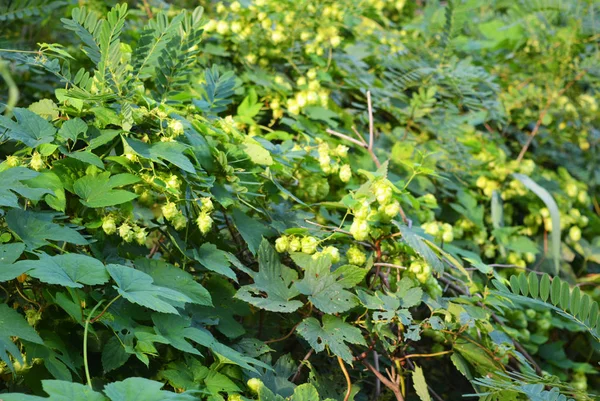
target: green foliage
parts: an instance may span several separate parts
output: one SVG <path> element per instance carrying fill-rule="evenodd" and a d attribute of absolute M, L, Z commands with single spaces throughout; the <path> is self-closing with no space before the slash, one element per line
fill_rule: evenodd
<path fill-rule="evenodd" d="M 598 63 L 596 2 L 419 2 L 363 0 L 204 2 L 205 10 L 185 0 L 170 4 L 152 0 L 127 2 L 93 0 L 78 8 L 74 2 L 14 0 L 0 7 L 0 73 L 7 89 L 0 85 L 0 251 L 0 400 L 261 400 L 266 401 L 458 399 L 469 394 L 484 400 L 588 400 L 597 396 L 600 335 L 600 220 L 598 216 Z"/>

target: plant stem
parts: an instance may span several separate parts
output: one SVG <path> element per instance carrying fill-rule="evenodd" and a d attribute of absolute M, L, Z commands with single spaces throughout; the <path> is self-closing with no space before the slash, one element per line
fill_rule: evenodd
<path fill-rule="evenodd" d="M 101 300 L 92 310 L 85 323 L 84 333 L 83 346 L 83 350 L 84 368 L 86 376 L 87 381 L 87 385 L 92 389 L 91 377 L 89 371 L 89 367 L 87 353 L 87 340 L 90 321 L 90 318 L 95 312 L 102 304 L 105 300 Z"/>
<path fill-rule="evenodd" d="M 348 401 L 350 397 L 351 393 L 352 383 L 348 372 L 341 357 L 338 356 L 337 359 L 339 364 L 341 368 L 347 383 L 347 390 L 344 399 L 344 401 Z"/>
<path fill-rule="evenodd" d="M 92 319 L 91 322 L 93 324 L 103 316 L 111 305 L 122 296 L 119 294 L 109 302 L 99 315 Z M 92 312 L 93 315 L 93 311 L 96 309 L 94 307 L 94 309 Z"/>

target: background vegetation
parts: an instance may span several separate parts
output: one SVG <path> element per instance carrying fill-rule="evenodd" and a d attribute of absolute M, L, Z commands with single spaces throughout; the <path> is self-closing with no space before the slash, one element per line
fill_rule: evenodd
<path fill-rule="evenodd" d="M 7 0 L 0 4 L 0 324 L 0 398 L 5 401 L 80 400 L 451 400 L 473 397 L 483 400 L 592 400 L 600 390 L 600 286 L 600 136 L 598 116 L 600 8 L 593 0 L 458 1 L 424 2 L 373 0 L 334 1 L 248 0 L 208 2 L 144 0 L 125 3 L 98 1 Z"/>

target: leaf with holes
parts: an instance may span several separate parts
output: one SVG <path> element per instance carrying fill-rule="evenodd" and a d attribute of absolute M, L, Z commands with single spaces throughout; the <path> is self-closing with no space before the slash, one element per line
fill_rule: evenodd
<path fill-rule="evenodd" d="M 326 347 L 334 354 L 340 357 L 348 364 L 352 364 L 353 357 L 350 349 L 345 343 L 360 345 L 366 345 L 365 341 L 359 329 L 348 324 L 339 318 L 331 315 L 323 315 L 323 325 L 321 325 L 317 319 L 311 317 L 303 320 L 297 328 L 298 333 L 307 340 L 313 349 L 317 352 L 323 351 Z"/>
<path fill-rule="evenodd" d="M 258 251 L 259 273 L 252 272 L 253 284 L 243 286 L 237 292 L 236 297 L 257 307 L 268 311 L 289 313 L 293 312 L 302 306 L 302 302 L 292 299 L 301 293 L 298 290 L 292 283 L 298 279 L 296 271 L 285 266 L 280 263 L 278 255 L 268 241 L 263 240 Z"/>
<path fill-rule="evenodd" d="M 303 279 L 295 283 L 296 289 L 301 293 L 308 296 L 309 301 L 311 301 L 315 307 L 325 313 L 333 314 L 347 311 L 357 304 L 357 300 L 356 296 L 347 290 L 349 286 L 340 280 L 340 272 L 331 272 L 331 261 L 330 257 L 326 255 L 322 255 L 315 261 L 312 256 L 303 254 L 292 254 L 291 256 L 298 265 L 305 269 Z M 302 262 L 301 259 L 307 259 Z"/>

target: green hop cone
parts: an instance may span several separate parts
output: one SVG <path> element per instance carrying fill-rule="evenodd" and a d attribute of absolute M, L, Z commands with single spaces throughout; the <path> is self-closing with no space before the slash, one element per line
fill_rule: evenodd
<path fill-rule="evenodd" d="M 348 250 L 346 256 L 348 260 L 349 263 L 353 265 L 360 266 L 364 265 L 366 261 L 366 254 L 357 247 L 355 246 L 351 246 Z"/>
<path fill-rule="evenodd" d="M 454 235 L 452 231 L 444 231 L 442 235 L 442 238 L 444 242 L 448 243 L 453 241 L 454 239 Z"/>
<path fill-rule="evenodd" d="M 114 218 L 110 216 L 105 216 L 103 219 L 102 228 L 104 232 L 108 235 L 110 235 L 114 234 L 117 230 L 116 223 Z"/>
<path fill-rule="evenodd" d="M 398 201 L 394 201 L 394 202 L 388 204 L 383 207 L 383 212 L 386 217 L 390 219 L 392 219 L 398 215 L 400 211 L 400 205 Z"/>
<path fill-rule="evenodd" d="M 175 136 L 181 135 L 184 131 L 184 127 L 181 121 L 173 119 L 169 122 L 168 127 L 171 133 Z"/>
<path fill-rule="evenodd" d="M 332 263 L 338 263 L 340 260 L 340 254 L 338 248 L 332 246 L 328 246 L 324 248 L 323 249 L 323 253 L 328 255 L 331 257 Z"/>
<path fill-rule="evenodd" d="M 29 166 L 34 170 L 38 171 L 42 168 L 44 163 L 43 162 L 42 157 L 38 152 L 34 152 L 30 161 Z"/>
<path fill-rule="evenodd" d="M 123 223 L 119 228 L 119 236 L 126 242 L 131 242 L 134 238 L 134 233 L 131 226 L 127 223 Z"/>
<path fill-rule="evenodd" d="M 203 212 L 200 212 L 196 220 L 196 223 L 198 227 L 202 234 L 205 234 L 211 230 L 213 224 L 213 220 L 211 216 L 206 212 L 202 211 Z"/>
<path fill-rule="evenodd" d="M 6 163 L 9 167 L 15 167 L 19 165 L 20 165 L 20 161 L 19 157 L 12 155 L 8 156 L 7 156 L 5 161 Z"/>
<path fill-rule="evenodd" d="M 355 218 L 350 228 L 350 232 L 354 239 L 358 241 L 363 241 L 367 239 L 369 234 L 369 225 L 366 219 Z"/>
<path fill-rule="evenodd" d="M 247 385 L 248 387 L 253 393 L 258 394 L 258 393 L 260 389 L 264 384 L 263 383 L 260 379 L 256 378 L 252 378 L 247 381 Z"/>
<path fill-rule="evenodd" d="M 572 226 L 569 231 L 569 236 L 572 241 L 577 242 L 581 239 L 582 235 L 581 230 L 578 226 Z"/>
<path fill-rule="evenodd" d="M 339 171 L 339 177 L 341 181 L 345 183 L 349 182 L 352 177 L 352 174 L 351 167 L 347 164 L 343 165 L 342 165 Z"/>
<path fill-rule="evenodd" d="M 303 238 L 301 242 L 301 246 L 302 252 L 307 254 L 311 254 L 315 253 L 318 244 L 318 240 L 315 237 L 309 236 Z"/>
<path fill-rule="evenodd" d="M 277 252 L 282 253 L 286 252 L 288 250 L 290 242 L 288 237 L 286 236 L 280 236 L 275 242 L 275 248 Z"/>
<path fill-rule="evenodd" d="M 179 214 L 179 210 L 177 208 L 176 204 L 173 202 L 169 202 L 167 203 L 161 207 L 161 210 L 165 219 L 169 221 L 173 219 Z"/>
<path fill-rule="evenodd" d="M 393 191 L 391 187 L 387 182 L 383 181 L 379 181 L 373 185 L 373 191 L 377 200 L 380 205 L 385 205 L 391 202 L 393 195 Z"/>
<path fill-rule="evenodd" d="M 178 213 L 172 220 L 173 227 L 178 231 L 186 227 L 187 225 L 188 220 L 182 213 Z"/>
<path fill-rule="evenodd" d="M 134 229 L 134 238 L 136 242 L 140 245 L 145 245 L 147 237 L 147 234 L 144 228 L 137 226 Z"/>
<path fill-rule="evenodd" d="M 296 252 L 300 251 L 302 247 L 300 239 L 299 239 L 296 237 L 292 237 L 289 243 L 289 251 L 292 252 Z"/>
<path fill-rule="evenodd" d="M 214 210 L 214 206 L 212 201 L 210 197 L 205 197 L 201 199 L 202 204 L 201 209 L 204 212 L 210 212 Z"/>

